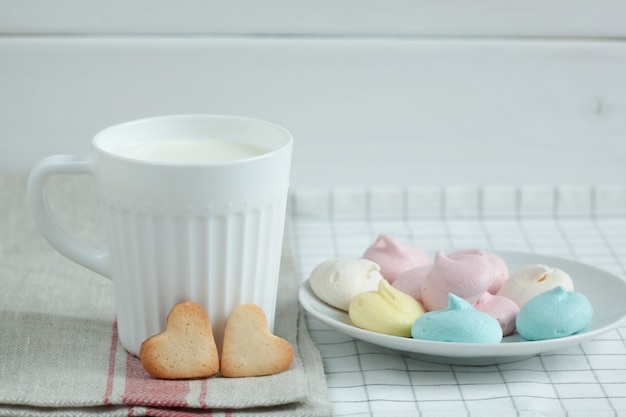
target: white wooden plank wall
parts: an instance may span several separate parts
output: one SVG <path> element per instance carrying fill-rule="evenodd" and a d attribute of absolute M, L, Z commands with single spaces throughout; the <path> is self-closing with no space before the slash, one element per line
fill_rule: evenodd
<path fill-rule="evenodd" d="M 455 1 L 397 0 L 325 1 L 303 0 L 176 2 L 157 1 L 105 2 L 22 0 L 0 0 L 0 170 L 26 170 L 42 156 L 55 153 L 87 153 L 91 136 L 107 125 L 139 117 L 169 113 L 200 112 L 239 114 L 267 119 L 288 127 L 296 137 L 292 182 L 294 188 L 377 185 L 503 184 L 626 184 L 626 3 L 615 1 Z"/>

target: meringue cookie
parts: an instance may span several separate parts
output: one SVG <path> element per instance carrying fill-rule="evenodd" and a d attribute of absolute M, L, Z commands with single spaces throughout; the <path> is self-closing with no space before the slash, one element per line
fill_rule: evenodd
<path fill-rule="evenodd" d="M 380 280 L 377 291 L 364 292 L 356 296 L 349 305 L 349 318 L 355 326 L 363 329 L 385 334 L 403 337 L 410 337 L 412 326 L 416 319 L 425 312 L 423 306 L 411 296 L 393 288 L 386 280 Z"/>
<path fill-rule="evenodd" d="M 494 274 L 492 265 L 489 261 L 485 252 L 480 250 L 475 253 L 458 254 L 453 258 L 449 258 L 441 250 L 436 253 L 433 268 L 424 280 L 421 290 L 421 295 L 424 306 L 430 311 L 445 308 L 448 304 L 448 294 L 451 293 L 466 300 L 471 304 L 475 303 L 487 290 L 493 281 Z"/>
<path fill-rule="evenodd" d="M 364 291 L 373 291 L 377 289 L 379 283 L 383 278 L 380 272 L 380 267 L 375 263 L 371 261 L 363 259 L 335 258 L 323 262 L 315 267 L 311 273 L 309 279 L 310 286 L 317 297 L 328 304 L 341 310 L 348 311 L 349 305 L 354 297 Z"/>
<path fill-rule="evenodd" d="M 516 326 L 521 337 L 527 340 L 544 340 L 569 336 L 578 332 L 588 325 L 593 315 L 593 308 L 586 296 L 578 292 L 566 290 L 565 286 L 560 286 L 542 293 L 532 298 L 521 308 L 516 321 Z"/>
<path fill-rule="evenodd" d="M 382 233 L 371 246 L 367 248 L 362 257 L 377 263 L 381 268 L 381 273 L 385 279 L 391 283 L 402 273 L 410 269 L 429 264 L 429 259 L 425 252 L 419 248 L 406 242 L 401 241 Z"/>
<path fill-rule="evenodd" d="M 570 276 L 565 272 L 559 269 L 549 267 L 545 265 L 538 264 L 526 266 L 512 273 L 508 279 L 503 284 L 497 295 L 503 296 L 511 299 L 517 303 L 520 308 L 529 300 L 537 295 L 562 285 L 568 291 L 574 291 L 574 285 Z"/>
<path fill-rule="evenodd" d="M 405 293 L 410 295 L 418 301 L 422 302 L 421 291 L 422 285 L 427 275 L 432 269 L 432 265 L 427 265 L 408 270 L 398 276 L 391 286 Z"/>
<path fill-rule="evenodd" d="M 488 290 L 491 294 L 496 294 L 499 290 L 504 282 L 509 276 L 509 272 L 508 267 L 504 260 L 498 255 L 492 252 L 484 251 L 489 261 L 492 265 L 494 270 L 494 280 Z M 463 249 L 447 254 L 451 258 L 455 258 L 456 255 L 469 254 L 473 253 L 475 254 L 480 252 L 480 249 Z"/>
<path fill-rule="evenodd" d="M 503 336 L 507 336 L 513 333 L 516 328 L 515 322 L 520 309 L 514 301 L 506 297 L 493 295 L 489 292 L 485 292 L 481 298 L 474 304 L 474 308 L 490 315 L 497 320 L 503 332 Z"/>
<path fill-rule="evenodd" d="M 502 339 L 502 330 L 496 319 L 486 313 L 476 310 L 468 302 L 453 294 L 449 294 L 449 306 L 442 310 L 428 312 L 419 317 L 412 326 L 412 337 L 418 339 L 445 342 L 470 343 L 499 343 Z"/>

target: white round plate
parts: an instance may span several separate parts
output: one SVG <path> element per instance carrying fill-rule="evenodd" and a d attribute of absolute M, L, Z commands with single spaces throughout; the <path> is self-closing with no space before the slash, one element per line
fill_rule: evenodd
<path fill-rule="evenodd" d="M 505 337 L 500 344 L 482 344 L 435 342 L 387 335 L 361 329 L 352 325 L 347 313 L 332 307 L 319 299 L 313 292 L 307 279 L 299 291 L 299 300 L 304 309 L 318 320 L 335 329 L 354 338 L 392 349 L 410 353 L 413 357 L 430 362 L 469 365 L 488 365 L 518 361 L 541 353 L 575 345 L 598 336 L 626 322 L 626 281 L 604 270 L 572 260 L 536 254 L 500 251 L 496 253 L 503 258 L 511 272 L 528 265 L 543 264 L 564 270 L 571 276 L 575 286 L 575 290 L 584 294 L 592 304 L 594 311 L 592 320 L 587 328 L 574 335 L 556 339 L 537 341 L 525 341 L 516 334 Z"/>

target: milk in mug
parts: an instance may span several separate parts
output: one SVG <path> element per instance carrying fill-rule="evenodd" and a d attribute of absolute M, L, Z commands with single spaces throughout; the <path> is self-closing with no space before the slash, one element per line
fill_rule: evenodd
<path fill-rule="evenodd" d="M 270 151 L 260 145 L 219 139 L 189 139 L 183 138 L 141 143 L 118 149 L 116 153 L 121 156 L 140 160 L 157 162 L 190 164 L 201 163 L 215 163 L 233 161 L 254 157 Z"/>

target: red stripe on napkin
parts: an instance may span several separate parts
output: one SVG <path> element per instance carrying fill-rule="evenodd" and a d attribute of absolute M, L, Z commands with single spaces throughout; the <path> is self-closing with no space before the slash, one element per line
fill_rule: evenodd
<path fill-rule="evenodd" d="M 208 391 L 208 384 L 206 379 L 205 379 L 201 381 L 201 391 L 199 397 L 199 401 L 201 408 L 207 408 L 206 400 L 206 396 Z"/>
<path fill-rule="evenodd" d="M 188 405 L 186 398 L 189 392 L 189 382 L 184 380 L 162 380 L 151 377 L 144 369 L 139 359 L 131 354 L 127 354 L 126 367 L 126 378 L 125 389 L 122 402 L 128 405 L 136 405 L 162 407 L 187 407 Z"/>
<path fill-rule="evenodd" d="M 114 376 L 115 370 L 115 360 L 116 356 L 119 337 L 118 334 L 117 323 L 118 322 L 114 321 L 112 331 L 111 343 L 109 357 L 109 364 L 106 387 L 105 395 L 103 400 L 104 404 L 109 404 L 110 399 L 113 389 Z"/>

